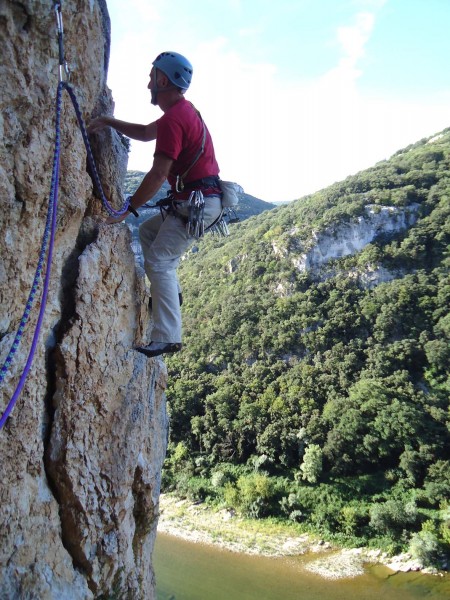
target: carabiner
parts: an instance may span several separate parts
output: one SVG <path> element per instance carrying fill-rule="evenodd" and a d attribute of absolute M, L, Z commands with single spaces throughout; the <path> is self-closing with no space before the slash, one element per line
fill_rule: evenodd
<path fill-rule="evenodd" d="M 70 70 L 67 62 L 64 55 L 64 41 L 63 36 L 64 34 L 61 2 L 55 2 L 54 8 L 55 12 L 57 29 L 58 37 L 59 59 L 59 81 L 62 82 L 65 78 L 68 82 L 70 78 Z"/>
<path fill-rule="evenodd" d="M 184 184 L 181 176 L 177 174 L 175 186 L 175 191 L 179 193 L 183 191 L 184 189 Z"/>

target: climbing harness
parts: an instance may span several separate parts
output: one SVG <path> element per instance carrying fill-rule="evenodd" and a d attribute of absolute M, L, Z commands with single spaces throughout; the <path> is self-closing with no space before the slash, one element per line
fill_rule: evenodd
<path fill-rule="evenodd" d="M 176 201 L 172 193 L 170 191 L 167 197 L 163 198 L 151 206 L 147 205 L 147 208 L 159 208 L 163 221 L 168 213 L 182 220 L 185 224 L 188 234 L 198 239 L 203 237 L 206 232 L 221 237 L 227 237 L 230 233 L 228 224 L 241 222 L 235 211 L 231 208 L 223 207 L 217 218 L 207 227 L 205 227 L 204 220 L 204 213 L 205 199 L 202 194 L 201 190 L 194 190 L 187 201 Z M 183 205 L 188 205 L 188 215 L 186 216 L 178 211 L 177 208 Z"/>
<path fill-rule="evenodd" d="M 181 201 L 177 201 L 172 192 L 168 192 L 168 195 L 157 202 L 150 208 L 159 207 L 163 221 L 169 214 L 183 221 L 185 225 L 187 234 L 198 239 L 203 236 L 205 232 L 208 228 L 205 229 L 204 218 L 204 214 L 205 200 L 201 190 L 193 190 L 190 194 L 188 200 Z M 179 211 L 179 207 L 187 207 L 187 216 Z"/>
<path fill-rule="evenodd" d="M 184 221 L 189 235 L 197 239 L 202 238 L 207 231 L 225 237 L 229 235 L 228 224 L 240 222 L 240 220 L 235 210 L 239 200 L 239 195 L 243 193 L 243 189 L 238 184 L 221 180 L 217 177 L 209 177 L 191 182 L 184 183 L 185 178 L 204 152 L 206 140 L 206 127 L 201 114 L 192 103 L 190 103 L 202 123 L 203 133 L 201 145 L 189 167 L 181 174 L 176 174 L 175 191 L 169 191 L 166 198 L 161 199 L 154 205 L 159 207 L 163 220 L 169 213 Z M 209 186 L 218 188 L 222 190 L 221 201 L 222 209 L 215 221 L 205 228 L 204 217 L 205 200 L 201 189 L 191 189 L 195 187 Z M 190 189 L 192 190 L 188 199 L 181 201 L 176 201 L 176 194 Z M 188 206 L 188 216 L 184 215 L 178 209 L 182 206 Z"/>
<path fill-rule="evenodd" d="M 96 188 L 106 209 L 111 216 L 118 217 L 126 213 L 129 208 L 127 199 L 120 210 L 115 210 L 109 203 L 104 194 L 88 138 L 86 129 L 78 102 L 74 92 L 68 81 L 70 77 L 70 70 L 64 56 L 63 29 L 61 2 L 54 2 L 57 26 L 59 54 L 59 81 L 56 98 L 55 143 L 51 182 L 47 216 L 39 254 L 38 263 L 25 309 L 13 342 L 6 359 L 0 371 L 0 384 L 3 382 L 18 348 L 32 309 L 47 254 L 46 268 L 40 309 L 28 358 L 18 384 L 0 420 L 0 429 L 3 427 L 17 400 L 24 385 L 33 361 L 41 328 L 47 302 L 56 227 L 61 137 L 61 107 L 63 90 L 67 90 L 73 105 L 86 149 L 89 164 Z"/>

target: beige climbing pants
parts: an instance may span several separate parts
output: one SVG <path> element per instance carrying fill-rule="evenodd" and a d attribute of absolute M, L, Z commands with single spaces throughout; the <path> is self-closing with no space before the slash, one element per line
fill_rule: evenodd
<path fill-rule="evenodd" d="M 182 324 L 179 297 L 180 288 L 176 271 L 181 257 L 189 248 L 196 239 L 189 234 L 186 229 L 185 221 L 174 214 L 168 213 L 164 218 L 160 215 L 155 215 L 140 225 L 139 232 L 140 242 L 142 247 L 144 260 L 144 267 L 151 286 L 153 325 L 150 341 L 172 343 L 180 343 L 182 336 Z M 219 216 L 221 212 L 221 200 L 219 196 L 205 196 L 204 218 L 205 228 L 212 224 Z M 188 212 L 187 205 L 176 208 L 179 214 L 187 216 Z"/>

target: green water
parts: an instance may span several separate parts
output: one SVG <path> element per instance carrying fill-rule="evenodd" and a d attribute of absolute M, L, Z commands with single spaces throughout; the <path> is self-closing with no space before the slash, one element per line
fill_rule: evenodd
<path fill-rule="evenodd" d="M 450 600 L 450 576 L 442 577 L 413 574 L 395 574 L 381 566 L 370 567 L 364 575 L 350 579 L 331 581 L 321 578 L 301 568 L 308 557 L 273 558 L 257 557 L 234 553 L 209 546 L 187 542 L 165 534 L 158 534 L 155 547 L 154 558 L 158 600 L 381 600 Z"/>

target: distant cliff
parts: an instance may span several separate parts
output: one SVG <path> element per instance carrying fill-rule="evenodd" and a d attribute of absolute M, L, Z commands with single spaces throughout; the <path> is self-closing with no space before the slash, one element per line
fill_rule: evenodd
<path fill-rule="evenodd" d="M 0 508 L 0 598 L 72 599 L 111 598 L 154 599 L 154 577 L 151 561 L 157 521 L 161 468 L 165 455 L 168 424 L 165 403 L 166 373 L 162 362 L 147 360 L 131 349 L 146 336 L 148 322 L 143 281 L 135 272 L 130 233 L 125 225 L 107 226 L 99 223 L 105 215 L 86 167 L 86 153 L 69 96 L 64 92 L 61 113 L 61 152 L 58 215 L 47 306 L 33 365 L 16 405 L 0 434 L 1 467 Z M 2 3 L 0 8 L 2 59 L 0 191 L 3 205 L 0 215 L 1 236 L 0 289 L 0 357 L 2 365 L 14 339 L 33 281 L 46 219 L 55 142 L 55 102 L 58 79 L 58 49 L 54 11 L 50 2 Z M 86 120 L 101 112 L 112 112 L 113 102 L 106 85 L 110 24 L 105 1 L 67 0 L 62 4 L 66 54 L 72 72 L 71 81 Z M 94 151 L 105 190 L 114 205 L 120 207 L 127 160 L 127 151 L 119 137 L 108 130 L 95 140 Z M 25 333 L 0 390 L 0 412 L 4 410 L 15 389 L 27 359 L 40 305 L 42 282 Z"/>
<path fill-rule="evenodd" d="M 309 272 L 313 275 L 319 273 L 326 274 L 325 266 L 331 261 L 354 255 L 362 250 L 381 235 L 390 235 L 402 233 L 416 223 L 420 204 L 414 203 L 407 207 L 384 206 L 368 205 L 364 207 L 364 215 L 347 222 L 339 222 L 323 231 L 319 232 L 313 231 L 311 239 L 305 244 L 298 235 L 297 229 L 293 228 L 289 233 L 288 244 L 283 248 L 278 246 L 275 241 L 272 245 L 275 255 L 289 256 L 291 261 L 299 271 Z M 394 275 L 377 265 L 377 268 L 365 274 L 365 280 L 372 285 L 393 279 Z"/>

